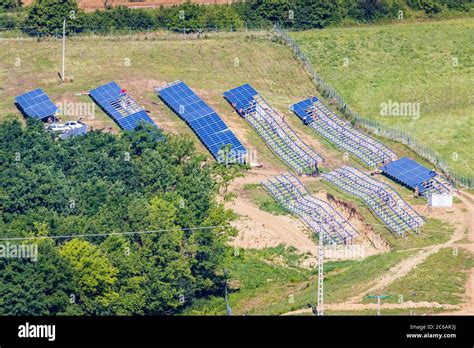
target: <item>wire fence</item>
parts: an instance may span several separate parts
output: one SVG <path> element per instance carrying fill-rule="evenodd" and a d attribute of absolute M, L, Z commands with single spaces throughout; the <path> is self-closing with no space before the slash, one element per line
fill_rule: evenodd
<path fill-rule="evenodd" d="M 331 86 L 316 72 L 311 63 L 298 44 L 280 24 L 275 24 L 275 33 L 284 43 L 292 49 L 295 55 L 303 64 L 311 76 L 318 90 L 324 97 L 334 101 L 337 109 L 357 127 L 362 128 L 371 133 L 391 140 L 403 143 L 416 153 L 427 160 L 432 163 L 444 173 L 448 180 L 453 181 L 467 188 L 474 188 L 474 177 L 458 171 L 449 168 L 447 162 L 437 153 L 432 149 L 425 146 L 416 140 L 407 132 L 391 126 L 384 125 L 372 119 L 366 118 L 353 111 L 337 91 Z"/>
<path fill-rule="evenodd" d="M 95 36 L 117 40 L 132 40 L 143 37 L 145 39 L 170 39 L 179 37 L 187 39 L 192 38 L 199 38 L 202 34 L 213 33 L 256 32 L 268 32 L 273 29 L 277 37 L 293 50 L 296 57 L 302 62 L 312 78 L 318 90 L 324 97 L 333 100 L 338 110 L 356 126 L 376 135 L 405 144 L 416 153 L 438 167 L 446 176 L 450 180 L 458 183 L 467 188 L 474 188 L 474 179 L 472 175 L 451 169 L 443 158 L 433 150 L 421 144 L 405 131 L 391 126 L 384 125 L 372 119 L 363 117 L 351 109 L 337 91 L 325 81 L 315 70 L 307 57 L 303 52 L 296 41 L 291 37 L 289 33 L 281 24 L 269 25 L 262 23 L 243 22 L 238 24 L 222 25 L 211 25 L 197 28 L 175 27 L 126 27 L 118 28 L 111 26 L 96 26 L 90 27 L 84 26 L 78 27 L 68 26 L 67 31 L 68 37 L 91 37 Z M 55 40 L 62 38 L 62 28 L 52 33 L 45 33 L 33 27 L 0 27 L 0 40 L 31 40 L 36 39 L 40 40 L 49 39 Z"/>
<path fill-rule="evenodd" d="M 120 38 L 131 38 L 135 35 L 148 35 L 152 38 L 154 34 L 161 39 L 165 35 L 169 35 L 173 36 L 180 35 L 190 35 L 197 36 L 201 34 L 212 33 L 254 32 L 269 32 L 273 26 L 265 23 L 242 22 L 231 24 L 219 24 L 188 27 L 184 26 L 147 26 L 143 25 L 139 26 L 90 26 L 77 26 L 67 22 L 66 29 L 66 35 L 69 37 L 79 37 L 94 36 Z M 63 28 L 48 29 L 32 26 L 5 26 L 0 28 L 0 39 L 57 39 L 62 38 L 63 32 Z"/>

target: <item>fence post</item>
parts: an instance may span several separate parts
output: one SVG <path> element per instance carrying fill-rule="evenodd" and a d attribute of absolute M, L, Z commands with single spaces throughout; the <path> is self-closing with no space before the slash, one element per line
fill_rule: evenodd
<path fill-rule="evenodd" d="M 283 40 L 284 44 L 290 48 L 298 59 L 303 62 L 304 66 L 313 78 L 313 82 L 316 87 L 323 96 L 335 98 L 338 109 L 347 117 L 353 120 L 355 125 L 360 128 L 363 128 L 370 132 L 377 134 L 389 139 L 401 142 L 411 148 L 414 152 L 428 160 L 447 173 L 454 180 L 459 182 L 468 188 L 472 188 L 474 178 L 471 176 L 464 176 L 459 173 L 448 169 L 445 163 L 432 149 L 428 149 L 421 145 L 416 141 L 405 131 L 380 124 L 374 120 L 362 118 L 358 113 L 354 113 L 350 107 L 338 93 L 321 78 L 295 40 L 290 36 L 289 32 L 282 27 L 280 23 L 275 23 L 274 27 L 276 35 Z"/>

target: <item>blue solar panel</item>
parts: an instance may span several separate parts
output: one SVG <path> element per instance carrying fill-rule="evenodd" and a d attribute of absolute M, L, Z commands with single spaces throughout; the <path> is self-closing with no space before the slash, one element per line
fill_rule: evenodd
<path fill-rule="evenodd" d="M 52 116 L 58 111 L 58 107 L 52 102 L 42 89 L 39 88 L 16 97 L 15 100 L 16 103 L 24 115 L 34 118 L 39 119 L 43 119 L 47 117 Z"/>
<path fill-rule="evenodd" d="M 315 97 L 311 97 L 292 105 L 290 108 L 304 123 L 304 124 L 308 124 L 312 122 L 313 118 L 308 114 L 308 111 L 311 107 L 313 103 L 319 100 L 319 99 Z"/>
<path fill-rule="evenodd" d="M 163 88 L 155 90 L 157 94 L 163 101 L 167 105 L 190 126 L 201 141 L 210 152 L 218 161 L 222 160 L 219 152 L 223 146 L 230 144 L 234 155 L 230 157 L 237 157 L 241 160 L 242 156 L 246 154 L 247 150 L 235 136 L 216 112 L 209 106 L 182 81 L 178 81 Z"/>
<path fill-rule="evenodd" d="M 387 175 L 395 179 L 409 187 L 413 189 L 417 186 L 421 194 L 424 190 L 422 183 L 427 181 L 436 176 L 435 172 L 421 165 L 415 161 L 406 157 L 400 159 L 390 163 L 381 167 L 382 172 Z"/>
<path fill-rule="evenodd" d="M 224 92 L 224 98 L 233 106 L 235 110 L 239 111 L 239 110 L 247 108 L 253 100 L 255 96 L 259 94 L 253 87 L 248 84 L 243 85 L 235 88 Z"/>
<path fill-rule="evenodd" d="M 129 96 L 116 82 L 111 82 L 96 88 L 90 91 L 91 98 L 111 117 L 112 117 L 123 130 L 130 131 L 134 129 L 142 122 L 158 127 L 157 126 L 142 107 L 137 104 L 134 99 Z"/>

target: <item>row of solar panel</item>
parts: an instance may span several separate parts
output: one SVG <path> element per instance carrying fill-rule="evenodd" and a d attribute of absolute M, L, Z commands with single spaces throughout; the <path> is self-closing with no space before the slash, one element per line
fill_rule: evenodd
<path fill-rule="evenodd" d="M 55 105 L 45 93 L 42 89 L 39 88 L 32 91 L 26 93 L 15 98 L 15 102 L 18 106 L 23 114 L 28 117 L 38 119 L 43 119 L 55 115 L 58 111 L 59 108 Z"/>
<path fill-rule="evenodd" d="M 101 102 L 109 101 L 115 99 L 123 93 L 123 91 L 120 87 L 116 82 L 113 81 L 104 85 L 91 90 L 90 93 L 91 97 L 92 97 L 100 103 Z"/>
<path fill-rule="evenodd" d="M 221 150 L 226 145 L 230 145 L 232 153 L 229 155 L 240 161 L 247 151 L 240 141 L 236 137 L 216 112 L 197 95 L 182 81 L 177 81 L 166 86 L 155 90 L 158 97 L 189 125 L 204 145 L 218 161 L 223 161 Z"/>
<path fill-rule="evenodd" d="M 404 184 L 413 189 L 418 188 L 421 194 L 425 189 L 424 185 L 437 174 L 436 173 L 408 158 L 403 158 L 381 167 L 383 173 L 392 178 Z M 259 93 L 248 84 L 245 84 L 223 93 L 224 97 L 239 113 L 251 106 L 255 96 Z M 307 112 L 308 108 L 320 99 L 314 97 L 310 97 L 289 107 L 306 125 L 313 121 L 312 117 Z"/>
<path fill-rule="evenodd" d="M 413 189 L 414 190 L 417 186 L 421 194 L 424 190 L 423 183 L 427 182 L 436 175 L 436 173 L 408 158 L 404 157 L 381 167 L 382 172 L 386 175 L 400 182 Z M 312 117 L 306 112 L 314 102 L 318 101 L 318 98 L 314 97 L 310 97 L 291 106 L 291 110 L 306 124 L 311 123 Z"/>
<path fill-rule="evenodd" d="M 435 172 L 406 157 L 404 157 L 396 161 L 390 163 L 381 167 L 382 172 L 386 175 L 396 180 L 413 189 L 417 188 L 421 194 L 425 189 L 423 184 L 431 179 L 436 176 Z"/>
<path fill-rule="evenodd" d="M 270 148 L 289 166 L 299 173 L 309 173 L 314 171 L 316 163 L 324 162 L 324 159 L 302 140 L 284 120 L 263 98 L 250 84 L 245 84 L 224 92 L 224 97 L 236 110 L 240 115 L 246 119 L 265 141 Z"/>
<path fill-rule="evenodd" d="M 124 117 L 118 120 L 117 121 L 117 122 L 122 129 L 126 131 L 131 131 L 133 130 L 142 122 L 149 124 L 155 125 L 155 124 L 148 114 L 144 111 L 140 111 L 127 117 Z"/>
<path fill-rule="evenodd" d="M 207 117 L 207 116 L 216 113 L 208 106 L 203 104 L 203 102 L 195 103 L 190 105 L 184 104 L 186 102 L 181 100 L 180 105 L 178 112 L 187 122 L 192 122 L 197 119 Z M 181 106 L 186 105 L 188 106 Z"/>
<path fill-rule="evenodd" d="M 223 130 L 227 129 L 228 127 L 216 113 L 214 113 L 204 118 L 197 119 L 191 122 L 190 123 L 193 129 L 198 131 L 202 131 L 208 134 L 211 133 L 216 133 Z"/>
<path fill-rule="evenodd" d="M 91 98 L 111 117 L 115 120 L 122 129 L 127 130 L 134 130 L 140 122 L 144 122 L 156 126 L 156 125 L 144 110 L 114 82 L 111 82 L 90 91 Z M 45 93 L 42 89 L 39 88 L 14 98 L 16 103 L 25 116 L 37 119 L 44 119 L 55 115 L 60 110 Z"/>
<path fill-rule="evenodd" d="M 243 85 L 235 88 L 224 92 L 224 97 L 240 114 L 240 110 L 244 110 L 250 106 L 254 99 L 254 97 L 259 93 L 248 84 Z"/>
<path fill-rule="evenodd" d="M 116 121 L 121 128 L 126 131 L 135 129 L 140 123 L 145 123 L 157 127 L 157 126 L 142 107 L 137 104 L 134 99 L 130 96 L 115 82 L 111 82 L 109 83 L 91 90 L 89 94 L 94 101 L 101 107 L 103 111 Z"/>
<path fill-rule="evenodd" d="M 186 85 L 182 82 L 178 83 L 170 84 L 167 88 L 159 89 L 157 93 L 164 102 L 177 114 L 187 122 L 192 122 L 197 119 L 206 117 L 211 114 L 216 114 L 214 110 L 210 107 Z"/>
<path fill-rule="evenodd" d="M 235 136 L 230 129 L 226 129 L 218 133 L 213 133 L 212 135 L 204 132 L 200 132 L 198 136 L 203 143 L 204 143 L 211 153 L 216 155 L 216 159 L 222 160 L 220 151 L 221 151 L 223 146 L 229 144 L 231 145 L 232 152 L 236 155 L 243 156 L 246 152 L 245 148 L 237 141 Z"/>
<path fill-rule="evenodd" d="M 160 98 L 188 123 L 215 158 L 223 145 L 231 144 L 234 151 L 245 152 L 245 148 L 238 140 L 214 110 L 210 107 L 183 82 L 178 82 L 158 91 Z M 125 130 L 133 130 L 141 121 L 157 126 L 144 110 L 137 105 L 124 105 L 123 103 L 136 103 L 132 98 L 122 99 L 126 94 L 114 81 L 89 91 L 90 95 L 97 104 Z M 422 193 L 424 189 L 423 184 L 434 177 L 436 173 L 408 158 L 403 158 L 382 167 L 382 171 L 387 175 L 403 183 L 413 189 L 417 187 Z M 29 117 L 41 119 L 54 115 L 59 110 L 42 89 L 38 88 L 15 98 L 16 103 L 24 114 Z M 254 97 L 258 93 L 248 84 L 224 92 L 224 97 L 238 110 L 248 108 Z M 318 99 L 314 97 L 314 100 L 309 98 L 293 105 L 292 109 L 303 121 L 308 121 L 307 108 Z M 126 112 L 133 109 L 133 113 Z"/>
<path fill-rule="evenodd" d="M 186 85 L 182 83 L 171 89 L 163 90 L 163 94 L 168 96 L 167 100 L 172 109 L 183 117 L 193 129 L 215 158 L 219 157 L 219 151 L 225 144 L 230 144 L 235 153 L 246 154 L 246 149 L 228 128 L 218 115 Z M 157 126 L 146 112 L 119 86 L 114 81 L 89 91 L 91 98 L 124 130 L 133 130 L 141 121 Z M 29 117 L 42 118 L 55 115 L 58 109 L 41 88 L 15 98 L 20 109 Z"/>
<path fill-rule="evenodd" d="M 307 110 L 311 107 L 314 102 L 318 101 L 318 98 L 314 97 L 311 97 L 292 105 L 290 108 L 303 122 L 304 124 L 308 124 L 312 122 L 313 118 L 309 115 L 308 116 Z"/>

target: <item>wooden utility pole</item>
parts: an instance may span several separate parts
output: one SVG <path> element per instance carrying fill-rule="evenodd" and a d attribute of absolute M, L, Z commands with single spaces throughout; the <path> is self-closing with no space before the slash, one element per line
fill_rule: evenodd
<path fill-rule="evenodd" d="M 66 40 L 66 19 L 64 19 L 63 24 L 63 28 L 62 47 L 62 64 L 61 79 L 64 83 L 65 77 L 65 58 Z"/>

